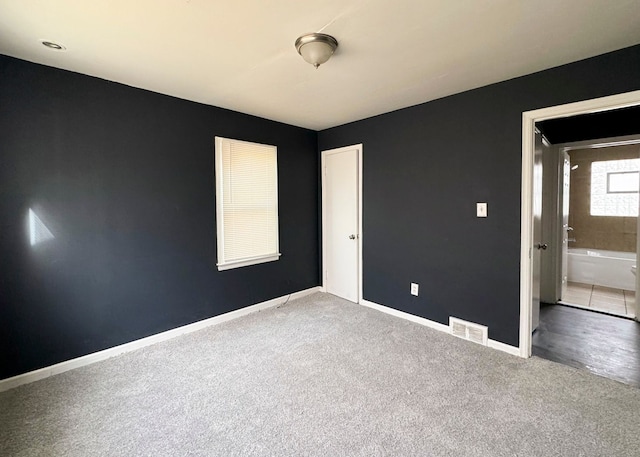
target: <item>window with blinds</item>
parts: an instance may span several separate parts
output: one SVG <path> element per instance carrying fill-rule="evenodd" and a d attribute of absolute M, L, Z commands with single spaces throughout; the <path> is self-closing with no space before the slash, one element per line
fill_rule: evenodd
<path fill-rule="evenodd" d="M 217 228 L 218 270 L 225 270 L 260 263 L 278 260 L 279 256 L 278 221 L 277 164 L 277 147 L 224 138 L 215 137 L 215 146 Z"/>

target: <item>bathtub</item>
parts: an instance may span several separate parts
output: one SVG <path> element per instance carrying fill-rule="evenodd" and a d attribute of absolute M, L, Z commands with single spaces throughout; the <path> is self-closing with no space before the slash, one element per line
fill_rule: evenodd
<path fill-rule="evenodd" d="M 635 291 L 636 287 L 636 278 L 630 268 L 636 264 L 636 253 L 610 251 L 594 249 L 584 249 L 572 248 L 568 250 L 568 281 L 597 285 L 620 289 Z"/>

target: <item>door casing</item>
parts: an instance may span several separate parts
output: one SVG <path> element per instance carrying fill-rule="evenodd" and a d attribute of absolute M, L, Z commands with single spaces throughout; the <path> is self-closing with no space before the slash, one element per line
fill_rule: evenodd
<path fill-rule="evenodd" d="M 326 241 L 325 237 L 327 232 L 326 227 L 327 218 L 326 197 L 326 184 L 325 165 L 326 155 L 331 154 L 338 153 L 355 149 L 357 151 L 358 163 L 358 168 L 357 172 L 358 178 L 358 190 L 357 207 L 358 220 L 357 235 L 358 253 L 357 260 L 358 264 L 357 285 L 357 303 L 361 303 L 363 296 L 363 277 L 362 273 L 363 267 L 363 257 L 362 253 L 363 239 L 362 211 L 363 201 L 362 197 L 363 181 L 363 144 L 358 144 L 350 146 L 321 151 L 321 170 L 322 206 L 322 290 L 326 292 L 326 268 L 327 262 Z"/>

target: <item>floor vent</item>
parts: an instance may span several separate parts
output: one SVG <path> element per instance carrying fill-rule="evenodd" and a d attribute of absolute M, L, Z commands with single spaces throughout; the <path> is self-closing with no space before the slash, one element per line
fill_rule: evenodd
<path fill-rule="evenodd" d="M 451 334 L 460 338 L 486 346 L 488 343 L 488 327 L 481 325 L 465 321 L 454 317 L 449 317 L 449 325 Z"/>

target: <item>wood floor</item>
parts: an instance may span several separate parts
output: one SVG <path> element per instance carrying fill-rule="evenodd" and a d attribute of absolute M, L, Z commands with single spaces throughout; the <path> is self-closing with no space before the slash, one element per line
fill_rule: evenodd
<path fill-rule="evenodd" d="M 640 323 L 627 319 L 561 305 L 542 305 L 540 315 L 540 325 L 533 335 L 533 355 L 590 371 L 598 375 L 617 380 L 640 388 Z"/>

